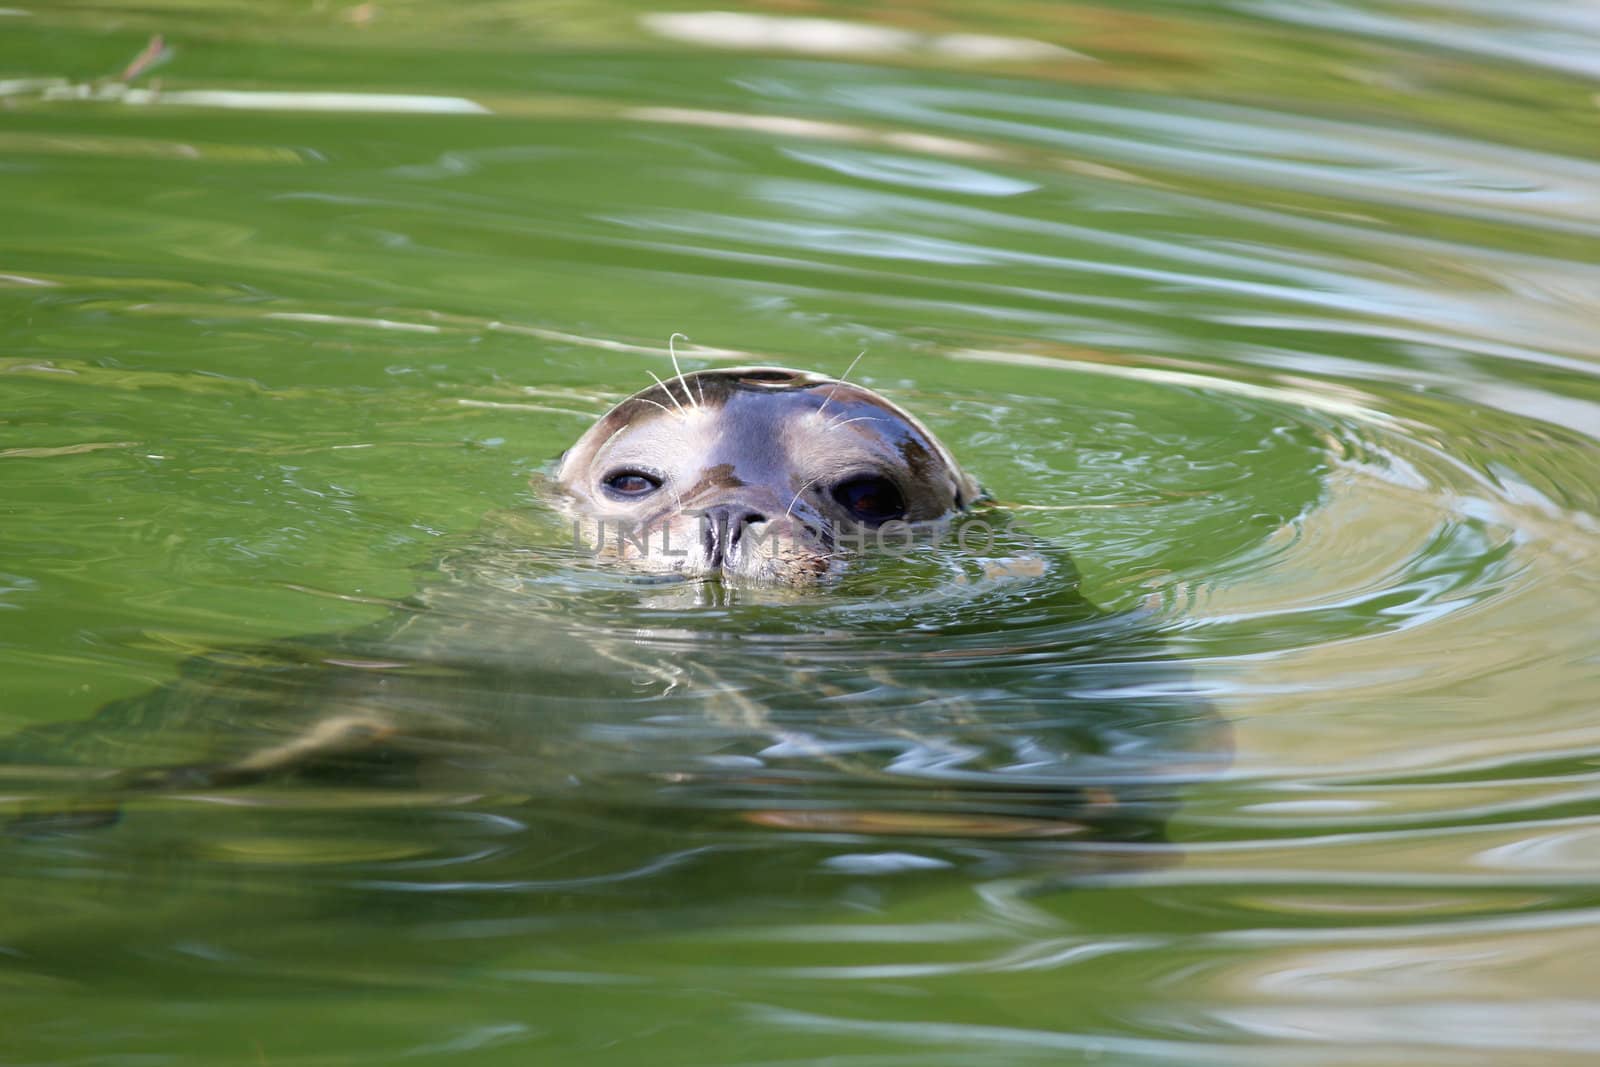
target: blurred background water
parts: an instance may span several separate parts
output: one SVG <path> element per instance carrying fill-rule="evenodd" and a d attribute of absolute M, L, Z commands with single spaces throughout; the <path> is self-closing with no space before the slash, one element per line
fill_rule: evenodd
<path fill-rule="evenodd" d="M 532 904 L 533 883 L 504 875 L 537 849 L 539 818 L 419 797 L 381 812 L 172 799 L 106 832 L 0 843 L 0 1058 L 9 1063 L 734 1063 L 1581 1064 L 1600 1053 L 1600 819 L 1600 332 L 1600 7 L 1583 0 L 1414 0 L 840 3 L 780 0 L 715 11 L 599 0 L 61 1 L 0 11 L 0 732 L 74 720 L 168 680 L 195 650 L 369 624 L 490 513 L 529 502 L 528 483 L 596 414 L 667 367 L 665 337 L 682 330 L 690 366 L 762 361 L 837 373 L 865 347 L 856 376 L 923 416 L 993 493 L 1074 557 L 1090 600 L 1118 611 L 1155 599 L 1162 632 L 1234 733 L 1231 769 L 1187 791 L 1166 861 L 1030 896 L 979 874 L 900 892 L 910 860 L 868 832 L 839 839 L 888 860 L 740 908 L 737 883 L 643 903 L 624 922 Z M 405 871 L 448 869 L 419 894 Z"/>

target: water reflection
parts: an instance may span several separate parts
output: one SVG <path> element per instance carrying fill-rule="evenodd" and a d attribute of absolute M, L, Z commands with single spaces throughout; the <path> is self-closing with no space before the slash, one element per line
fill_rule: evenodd
<path fill-rule="evenodd" d="M 1362 2 L 739 9 L 744 42 L 709 43 L 706 14 L 664 12 L 512 3 L 285 6 L 264 24 L 209 8 L 50 5 L 6 18 L 2 192 L 15 205 L 0 240 L 9 344 L 0 368 L 0 478 L 11 510 L 0 528 L 3 734 L 44 726 L 33 761 L 8 772 L 6 812 L 72 809 L 105 785 L 97 769 L 202 760 L 294 741 L 316 719 L 280 713 L 292 693 L 324 708 L 395 677 L 423 720 L 461 728 L 290 780 L 126 794 L 118 825 L 8 841 L 0 886 L 8 1052 L 42 1062 L 142 1056 L 183 1063 L 472 1058 L 695 1065 L 790 1062 L 1587 1063 L 1594 862 L 1597 539 L 1593 21 L 1572 4 Z M 667 366 L 662 337 L 693 334 L 693 363 L 770 361 L 836 371 L 866 345 L 862 374 L 924 414 L 1044 542 L 1072 552 L 1098 615 L 1027 581 L 1002 588 L 867 572 L 810 612 L 617 588 L 575 563 L 567 585 L 488 565 L 438 586 L 418 613 L 411 568 L 509 502 L 583 421 Z M 1236 761 L 1187 779 L 1175 717 L 1198 692 L 1233 724 Z M 625 656 L 586 673 L 595 651 L 554 640 L 527 664 L 496 657 L 574 630 Z M 500 687 L 549 686 L 538 730 Z M 1005 57 L 995 38 L 1068 48 L 1033 62 Z M 160 70 L 128 71 L 154 33 L 171 49 Z M 810 52 L 783 47 L 794 17 L 813 19 Z M 493 610 L 445 592 L 490 587 Z M 988 57 L 936 47 L 988 37 Z"/>
<path fill-rule="evenodd" d="M 1517 8 L 1515 18 L 1507 18 L 1503 6 L 1482 0 L 1460 0 L 1450 6 L 1455 10 L 1473 14 L 1476 25 L 1465 25 L 1428 16 L 1429 9 L 1443 6 L 1431 2 L 1411 5 L 1360 5 L 1326 2 L 1309 5 L 1263 0 L 1246 0 L 1236 6 L 1267 17 L 1291 23 L 1365 35 L 1383 41 L 1412 43 L 1447 52 L 1461 52 L 1594 77 L 1600 76 L 1600 63 L 1593 56 L 1592 36 L 1600 32 L 1600 21 L 1591 10 L 1550 0 Z"/>
<path fill-rule="evenodd" d="M 972 33 L 925 34 L 907 30 L 837 19 L 804 18 L 720 11 L 644 15 L 641 21 L 648 30 L 663 37 L 703 46 L 761 51 L 786 51 L 844 57 L 891 58 L 910 53 L 927 52 L 938 58 L 977 62 L 1028 63 L 1087 58 L 1053 44 L 1038 40 Z"/>
<path fill-rule="evenodd" d="M 178 681 L 108 707 L 89 722 L 38 727 L 10 739 L 2 772 L 10 794 L 9 890 L 94 867 L 125 872 L 101 896 L 117 905 L 70 935 L 125 938 L 120 922 L 237 971 L 280 957 L 262 930 L 347 907 L 397 914 L 429 944 L 585 930 L 591 922 L 695 926 L 740 913 L 750 922 L 974 881 L 1024 896 L 1060 891 L 1091 874 L 1158 868 L 1175 860 L 1163 831 L 1181 787 L 1215 774 L 1227 757 L 1226 729 L 1166 652 L 1155 617 L 1101 612 L 1079 596 L 1071 561 L 1057 551 L 1044 565 L 1033 542 L 1002 543 L 1033 558 L 1025 568 L 943 547 L 915 557 L 865 560 L 841 587 L 798 599 L 680 582 L 649 582 L 558 563 L 550 521 L 503 516 L 503 527 L 449 557 L 444 576 L 389 620 L 357 633 L 204 653 L 186 663 Z M 31 909 L 8 921 L 4 940 L 24 971 L 63 974 L 62 932 Z M 204 904 L 221 887 L 260 914 L 252 923 Z"/>

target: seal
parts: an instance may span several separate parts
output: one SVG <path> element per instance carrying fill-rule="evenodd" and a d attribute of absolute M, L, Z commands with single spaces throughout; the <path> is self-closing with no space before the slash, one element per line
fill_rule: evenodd
<path fill-rule="evenodd" d="M 555 478 L 563 506 L 610 559 L 691 577 L 807 585 L 838 572 L 847 546 L 868 544 L 886 527 L 937 522 L 967 509 L 982 495 L 977 483 L 961 469 L 947 448 L 912 415 L 868 387 L 789 368 L 761 366 L 684 373 L 633 394 L 602 416 L 561 458 Z"/>

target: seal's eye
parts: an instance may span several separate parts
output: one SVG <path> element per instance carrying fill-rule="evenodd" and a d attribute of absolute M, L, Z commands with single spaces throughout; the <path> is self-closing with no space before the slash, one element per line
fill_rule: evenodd
<path fill-rule="evenodd" d="M 662 479 L 650 473 L 633 469 L 622 469 L 608 474 L 602 484 L 613 493 L 624 497 L 633 498 L 645 496 L 662 486 Z"/>
<path fill-rule="evenodd" d="M 893 482 L 881 476 L 866 475 L 851 478 L 834 487 L 832 497 L 855 518 L 861 522 L 876 525 L 905 517 L 906 509 L 902 494 Z"/>

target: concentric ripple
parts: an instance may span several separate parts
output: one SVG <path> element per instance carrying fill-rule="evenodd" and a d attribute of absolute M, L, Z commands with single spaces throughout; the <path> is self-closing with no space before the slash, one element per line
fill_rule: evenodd
<path fill-rule="evenodd" d="M 863 1064 L 1578 1065 L 1594 1060 L 1600 774 L 1600 392 L 1596 20 L 1581 3 L 1405 0 L 746 6 L 714 11 L 508 2 L 206 5 L 128 1 L 0 10 L 0 500 L 0 818 L 0 1054 L 20 1062 Z M 1004 536 L 977 553 L 947 543 L 868 561 L 816 598 L 634 582 L 584 555 L 529 487 L 590 420 L 670 366 L 668 336 L 689 367 L 768 362 L 854 374 L 927 420 L 985 485 Z M 204 776 L 206 754 L 349 728 L 384 700 L 436 725 L 440 747 L 240 789 Z M 108 789 L 116 768 L 137 768 L 144 791 Z"/>

